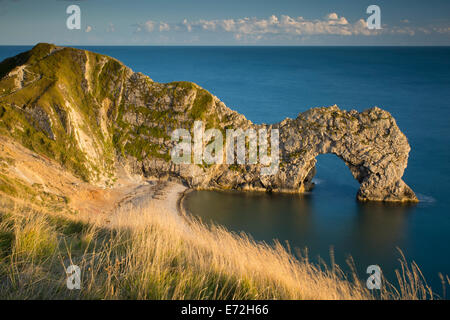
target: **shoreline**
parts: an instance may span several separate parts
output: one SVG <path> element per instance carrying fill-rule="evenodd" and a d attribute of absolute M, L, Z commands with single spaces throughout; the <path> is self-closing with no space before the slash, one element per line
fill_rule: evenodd
<path fill-rule="evenodd" d="M 192 190 L 181 183 L 177 181 L 170 181 L 166 180 L 164 181 L 153 179 L 148 179 L 146 184 L 141 184 L 131 191 L 126 198 L 122 200 L 118 208 L 128 204 L 137 207 L 145 207 L 151 205 L 163 208 L 177 215 L 182 216 L 186 213 L 182 203 L 184 196 Z"/>
<path fill-rule="evenodd" d="M 189 215 L 188 214 L 185 204 L 184 206 L 184 202 L 185 200 L 187 195 L 193 191 L 194 190 L 190 188 L 186 188 L 181 194 L 180 192 L 177 202 L 177 213 L 181 216 L 185 217 Z"/>

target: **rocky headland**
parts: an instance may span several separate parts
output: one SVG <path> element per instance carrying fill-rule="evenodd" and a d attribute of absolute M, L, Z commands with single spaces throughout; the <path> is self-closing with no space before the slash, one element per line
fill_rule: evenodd
<path fill-rule="evenodd" d="M 179 180 L 189 187 L 197 189 L 228 189 L 301 193 L 312 189 L 317 154 L 332 153 L 342 159 L 361 186 L 356 197 L 362 201 L 417 202 L 417 197 L 402 179 L 408 160 L 410 146 L 406 137 L 400 130 L 391 114 L 377 107 L 362 112 L 340 110 L 337 106 L 311 109 L 298 115 L 296 119 L 287 119 L 275 124 L 254 124 L 242 115 L 230 109 L 216 97 L 196 84 L 188 82 L 157 83 L 147 76 L 135 72 L 113 58 L 87 51 L 41 43 L 31 50 L 0 62 L 0 135 L 57 164 L 84 182 L 103 188 L 115 187 L 123 175 Z M 202 120 L 207 128 L 216 128 L 224 132 L 227 128 L 279 129 L 279 168 L 274 175 L 261 175 L 261 165 L 236 165 L 176 164 L 171 161 L 170 152 L 175 145 L 170 136 L 174 129 L 182 128 L 192 131 L 195 120 Z M 21 179 L 14 167 L 14 161 L 1 154 L 0 188 L 4 192 L 18 188 L 17 180 Z M 50 179 L 39 184 L 44 187 L 55 182 Z"/>

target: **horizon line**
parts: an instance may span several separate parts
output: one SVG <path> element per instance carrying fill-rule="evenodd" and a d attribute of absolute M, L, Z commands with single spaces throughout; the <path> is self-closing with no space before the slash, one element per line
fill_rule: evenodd
<path fill-rule="evenodd" d="M 53 44 L 57 46 L 70 47 L 81 47 L 79 46 L 87 47 L 91 46 L 104 47 L 450 47 L 450 44 L 437 45 L 417 44 L 377 44 L 369 45 L 365 44 L 361 45 L 362 44 L 334 45 L 319 45 L 321 44 L 313 45 L 286 45 L 280 44 L 274 45 L 270 44 L 262 45 L 242 45 L 210 44 L 212 45 L 204 44 L 198 44 L 200 45 L 192 44 L 124 44 L 60 44 L 48 42 L 37 42 L 33 44 L 0 44 L 0 47 L 14 46 L 19 47 L 33 47 L 40 43 L 46 43 Z"/>

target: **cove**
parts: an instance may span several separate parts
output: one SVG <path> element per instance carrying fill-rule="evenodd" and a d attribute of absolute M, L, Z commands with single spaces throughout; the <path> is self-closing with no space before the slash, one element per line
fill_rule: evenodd
<path fill-rule="evenodd" d="M 432 258 L 436 252 L 428 250 L 426 244 L 419 241 L 426 227 L 422 225 L 422 230 L 416 231 L 420 226 L 414 216 L 432 207 L 429 203 L 409 204 L 370 202 L 358 202 L 355 198 L 355 193 L 359 186 L 344 163 L 334 155 L 318 155 L 316 186 L 311 192 L 304 194 L 288 194 L 229 191 L 225 192 L 211 191 L 193 191 L 187 195 L 184 203 L 188 212 L 201 218 L 204 222 L 222 225 L 234 232 L 245 232 L 256 240 L 271 243 L 276 240 L 285 245 L 287 241 L 295 255 L 298 248 L 301 252 L 307 247 L 309 259 L 318 263 L 322 258 L 329 266 L 331 247 L 334 252 L 335 262 L 350 274 L 350 269 L 347 265 L 347 260 L 350 255 L 353 259 L 360 279 L 367 279 L 365 272 L 368 265 L 377 264 L 382 268 L 384 274 L 392 283 L 395 279 L 394 270 L 400 268 L 398 247 L 404 252 L 409 262 L 416 261 L 435 290 L 440 291 L 440 284 L 437 273 L 446 271 L 448 261 L 447 257 Z"/>

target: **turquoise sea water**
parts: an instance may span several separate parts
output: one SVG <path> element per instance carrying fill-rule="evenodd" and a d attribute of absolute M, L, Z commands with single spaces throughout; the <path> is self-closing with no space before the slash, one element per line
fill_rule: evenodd
<path fill-rule="evenodd" d="M 330 246 L 334 248 L 337 262 L 343 265 L 348 254 L 353 257 L 362 277 L 366 266 L 377 263 L 390 279 L 399 257 L 396 247 L 400 247 L 408 259 L 416 261 L 431 284 L 440 292 L 439 272 L 450 275 L 450 133 L 450 47 L 444 47 L 84 47 L 90 50 L 112 56 L 159 82 L 166 82 L 183 80 L 196 82 L 217 96 L 231 108 L 243 113 L 248 119 L 258 123 L 279 121 L 286 117 L 296 117 L 298 113 L 313 107 L 337 104 L 340 108 L 362 110 L 374 106 L 388 110 L 396 119 L 400 128 L 407 136 L 412 148 L 404 179 L 417 194 L 421 202 L 414 206 L 363 204 L 356 202 L 355 197 L 358 185 L 344 164 L 333 155 L 318 156 L 316 181 L 318 187 L 311 193 L 303 196 L 206 192 L 192 192 L 187 199 L 189 209 L 206 220 L 222 224 L 231 230 L 249 232 L 256 240 L 289 242 L 291 247 L 308 248 L 311 259 L 320 256 L 328 261 Z M 29 48 L 23 47 L 0 47 L 0 60 Z"/>

